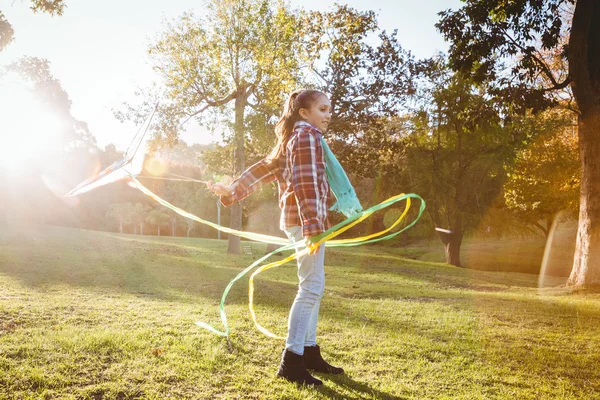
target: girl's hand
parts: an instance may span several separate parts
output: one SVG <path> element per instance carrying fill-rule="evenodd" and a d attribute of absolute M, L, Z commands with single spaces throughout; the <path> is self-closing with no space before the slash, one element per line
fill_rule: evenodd
<path fill-rule="evenodd" d="M 211 179 L 206 183 L 208 190 L 218 195 L 229 195 L 232 193 L 232 189 L 228 186 L 226 186 L 221 183 L 213 183 Z"/>
<path fill-rule="evenodd" d="M 314 248 L 312 248 L 309 246 L 313 243 L 310 240 L 310 238 L 305 238 L 305 244 L 308 249 L 309 247 L 309 254 L 312 255 L 317 254 L 320 248 L 320 245 Z"/>

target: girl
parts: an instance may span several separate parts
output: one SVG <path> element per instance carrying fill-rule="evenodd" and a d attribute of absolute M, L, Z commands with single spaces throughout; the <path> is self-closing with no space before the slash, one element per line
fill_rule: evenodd
<path fill-rule="evenodd" d="M 331 117 L 331 103 L 326 95 L 317 90 L 299 90 L 291 94 L 286 102 L 283 114 L 275 129 L 278 141 L 270 155 L 244 171 L 239 178 L 229 186 L 210 182 L 206 186 L 220 197 L 222 203 L 227 206 L 239 201 L 268 183 L 277 180 L 279 191 L 279 204 L 281 211 L 280 227 L 292 242 L 299 242 L 320 234 L 328 228 L 327 214 L 330 189 L 325 169 L 325 161 L 321 137 L 327 130 Z M 315 338 L 320 304 L 324 291 L 324 246 L 322 245 L 311 254 L 298 258 L 299 289 L 290 311 L 286 344 L 277 375 L 292 382 L 310 385 L 321 385 L 322 381 L 312 376 L 307 369 L 325 373 L 340 374 L 344 372 L 342 368 L 332 366 L 323 360 Z"/>

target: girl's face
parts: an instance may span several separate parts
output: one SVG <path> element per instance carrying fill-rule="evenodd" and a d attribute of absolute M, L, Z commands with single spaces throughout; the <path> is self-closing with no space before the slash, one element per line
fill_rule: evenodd
<path fill-rule="evenodd" d="M 303 108 L 299 110 L 299 114 L 305 121 L 318 128 L 322 133 L 326 133 L 331 117 L 331 104 L 327 96 L 321 94 L 313 103 L 309 109 L 305 109 Z"/>

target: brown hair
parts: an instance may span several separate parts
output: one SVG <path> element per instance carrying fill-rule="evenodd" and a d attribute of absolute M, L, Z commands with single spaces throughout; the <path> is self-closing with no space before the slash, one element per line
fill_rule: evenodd
<path fill-rule="evenodd" d="M 275 131 L 277 138 L 277 143 L 270 154 L 267 159 L 271 161 L 277 160 L 280 156 L 285 154 L 285 149 L 288 141 L 293 132 L 294 124 L 302 119 L 299 113 L 299 109 L 310 109 L 313 103 L 321 96 L 326 95 L 322 92 L 317 90 L 307 89 L 303 89 L 292 92 L 286 101 L 282 115 L 275 127 Z"/>

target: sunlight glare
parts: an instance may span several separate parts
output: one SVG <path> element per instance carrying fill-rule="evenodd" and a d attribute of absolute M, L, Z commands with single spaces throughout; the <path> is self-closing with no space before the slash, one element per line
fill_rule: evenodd
<path fill-rule="evenodd" d="M 41 158 L 55 136 L 59 133 L 63 123 L 59 117 L 45 108 L 28 89 L 27 85 L 23 82 L 2 82 L 2 89 L 0 93 L 0 107 L 2 114 L 0 121 L 0 165 L 13 169 L 30 160 L 35 160 Z"/>

